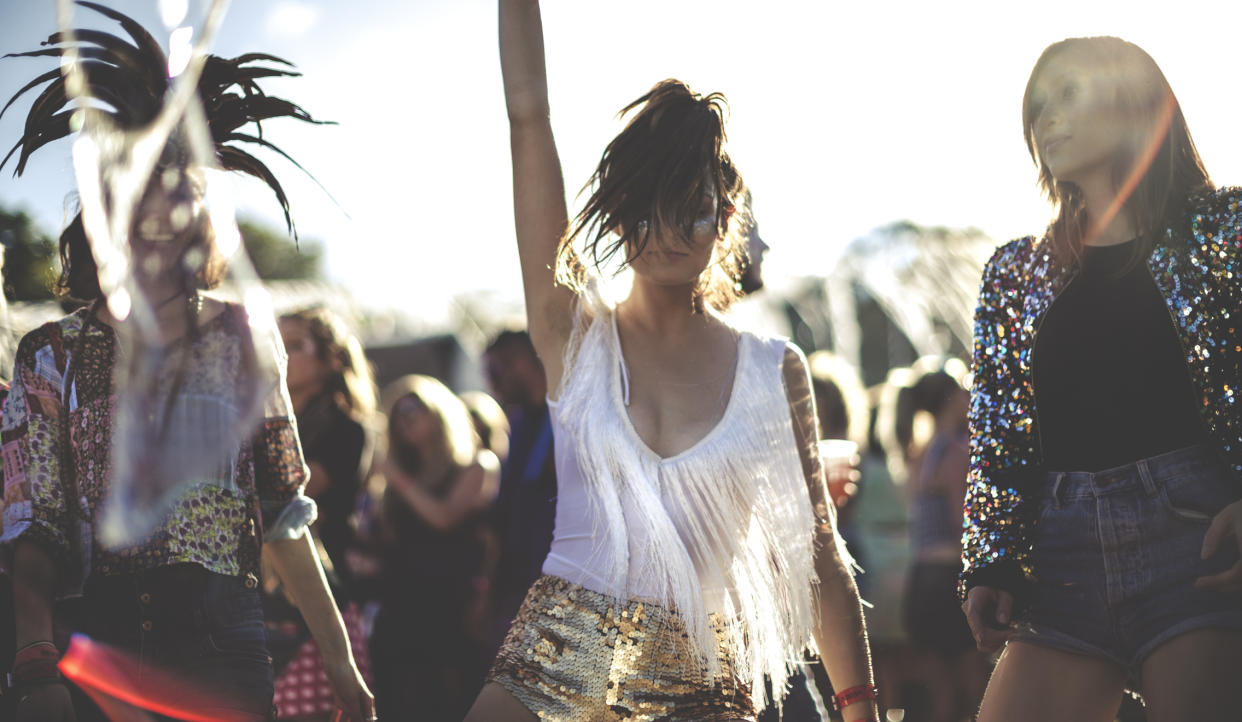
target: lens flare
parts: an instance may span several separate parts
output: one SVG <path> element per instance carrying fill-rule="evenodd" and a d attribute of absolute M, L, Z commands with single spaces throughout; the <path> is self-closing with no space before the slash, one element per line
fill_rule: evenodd
<path fill-rule="evenodd" d="M 134 715 L 132 708 L 189 722 L 245 722 L 254 718 L 253 714 L 242 711 L 243 705 L 223 697 L 217 692 L 204 690 L 194 683 L 168 671 L 142 664 L 128 653 L 98 642 L 80 634 L 74 636 L 58 667 L 62 674 L 89 694 L 114 722 L 144 718 Z"/>

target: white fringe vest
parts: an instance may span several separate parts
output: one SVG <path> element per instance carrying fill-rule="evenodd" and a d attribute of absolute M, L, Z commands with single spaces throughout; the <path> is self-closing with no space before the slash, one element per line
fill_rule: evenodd
<path fill-rule="evenodd" d="M 813 632 L 816 622 L 815 519 L 795 438 L 782 368 L 787 342 L 740 331 L 734 386 L 720 422 L 690 449 L 663 460 L 639 438 L 626 409 L 628 389 L 613 310 L 594 297 L 590 302 L 592 319 L 581 324 L 567 351 L 559 399 L 550 405 L 557 434 L 558 502 L 557 535 L 543 572 L 563 576 L 576 569 L 586 573 L 570 580 L 621 600 L 644 598 L 677 610 L 708 669 L 718 670 L 717 644 L 708 616 L 718 611 L 726 621 L 726 639 L 741 678 L 750 683 L 756 708 L 765 708 L 764 674 L 770 675 L 778 706 L 793 667 L 801 662 L 804 650 L 815 650 Z M 577 544 L 566 540 L 563 503 L 581 510 L 589 519 L 574 518 Z M 577 560 L 558 555 L 568 549 Z"/>

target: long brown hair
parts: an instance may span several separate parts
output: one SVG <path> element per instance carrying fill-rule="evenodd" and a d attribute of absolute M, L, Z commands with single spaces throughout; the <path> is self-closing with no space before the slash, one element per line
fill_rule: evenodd
<path fill-rule="evenodd" d="M 1038 114 L 1031 100 L 1036 80 L 1051 58 L 1073 52 L 1088 72 L 1111 83 L 1116 114 L 1129 120 L 1122 152 L 1113 160 L 1112 181 L 1118 192 L 1117 211 L 1128 215 L 1138 233 L 1138 241 L 1127 268 L 1146 260 L 1165 229 L 1175 225 L 1185 209 L 1187 199 L 1214 188 L 1190 134 L 1180 106 L 1168 82 L 1154 60 L 1138 46 L 1113 36 L 1062 39 L 1044 50 L 1031 73 L 1023 98 L 1023 125 L 1025 141 L 1039 173 L 1039 184 L 1053 205 L 1056 214 L 1049 233 L 1054 255 L 1063 260 L 1078 260 L 1090 222 L 1080 189 L 1072 183 L 1058 182 L 1040 156 L 1033 131 Z"/>
<path fill-rule="evenodd" d="M 558 248 L 557 280 L 578 291 L 584 287 L 587 272 L 584 256 L 596 270 L 622 252 L 622 269 L 642 253 L 651 235 L 646 231 L 667 230 L 687 240 L 704 195 L 716 194 L 716 226 L 719 237 L 716 262 L 703 272 L 696 289 L 696 308 L 706 304 L 723 310 L 735 299 L 745 252 L 740 217 L 730 224 L 730 217 L 744 192 L 744 182 L 725 149 L 727 100 L 721 93 L 696 94 L 682 81 L 668 78 L 621 110 L 620 118 L 636 110 L 624 129 L 608 144 L 593 175 L 581 192 L 591 194 Z M 582 257 L 574 247 L 577 241 L 582 240 Z"/>
<path fill-rule="evenodd" d="M 360 342 L 339 317 L 323 306 L 314 306 L 282 315 L 281 320 L 301 323 L 314 342 L 316 355 L 320 360 L 328 365 L 332 372 L 326 383 L 326 391 L 330 392 L 334 403 L 343 413 L 366 426 L 375 410 L 377 393 L 371 367 L 365 356 Z"/>

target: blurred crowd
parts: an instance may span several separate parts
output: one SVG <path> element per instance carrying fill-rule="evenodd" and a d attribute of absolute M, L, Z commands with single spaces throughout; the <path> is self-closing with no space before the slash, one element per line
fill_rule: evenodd
<path fill-rule="evenodd" d="M 288 386 L 311 476 L 306 493 L 318 502 L 319 516 L 312 529 L 363 674 L 369 678 L 382 719 L 460 720 L 480 689 L 487 667 L 527 589 L 536 578 L 551 541 L 556 488 L 544 374 L 526 333 L 506 330 L 494 338 L 479 361 L 491 391 L 455 391 L 430 374 L 409 373 L 389 382 L 379 394 L 370 366 L 355 335 L 327 310 L 317 307 L 282 316 L 279 327 L 288 353 Z M 283 719 L 327 717 L 332 695 L 325 675 L 316 669 L 319 657 L 296 609 L 269 583 L 264 605 L 276 673 L 276 701 Z"/>

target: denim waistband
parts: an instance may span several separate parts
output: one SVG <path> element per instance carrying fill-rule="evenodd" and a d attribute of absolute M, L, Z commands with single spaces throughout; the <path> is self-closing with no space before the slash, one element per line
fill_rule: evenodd
<path fill-rule="evenodd" d="M 213 615 L 237 616 L 245 607 L 257 606 L 258 591 L 246 583 L 244 578 L 215 573 L 195 564 L 179 564 L 127 574 L 111 575 L 95 575 L 86 583 L 84 599 L 83 623 L 87 630 L 99 631 L 110 626 L 136 626 L 140 620 L 152 620 L 152 626 L 167 631 L 180 626 L 187 630 L 199 628 Z"/>
<path fill-rule="evenodd" d="M 1148 494 L 1156 493 L 1164 481 L 1188 474 L 1203 474 L 1217 472 L 1223 469 L 1221 460 L 1208 445 L 1200 444 L 1171 451 L 1112 468 L 1094 472 L 1076 471 L 1049 471 L 1046 477 L 1044 490 L 1045 496 L 1057 503 L 1079 499 L 1095 498 L 1106 495 L 1135 493 L 1140 490 Z"/>

